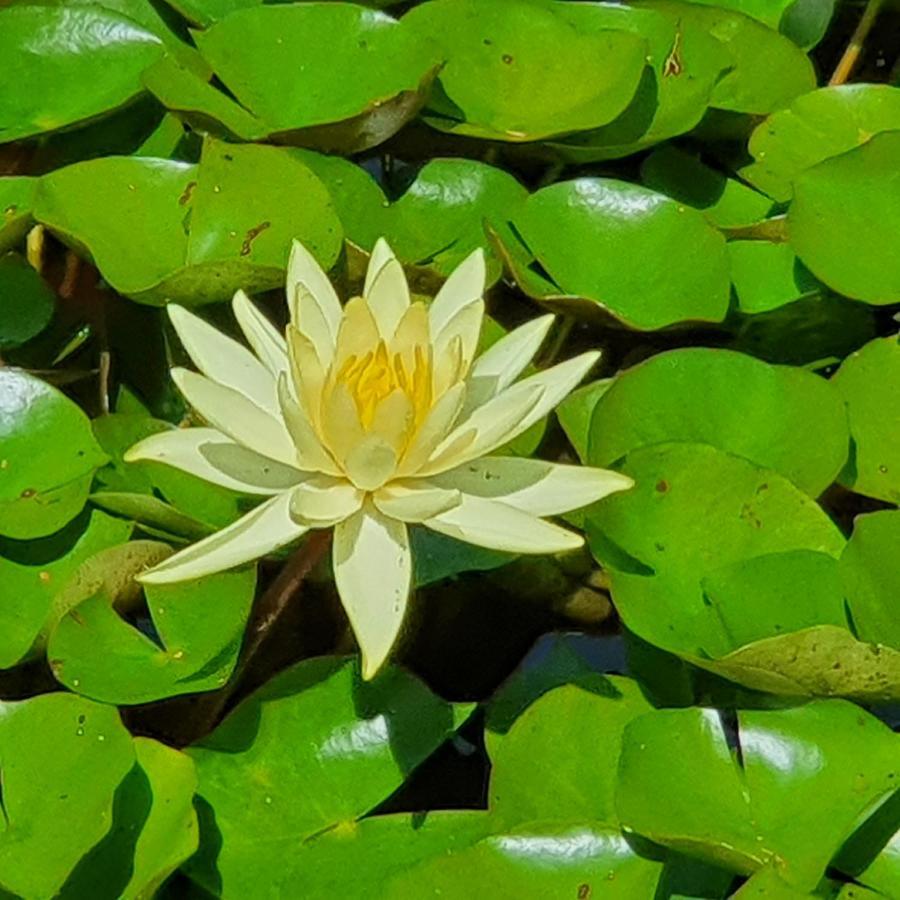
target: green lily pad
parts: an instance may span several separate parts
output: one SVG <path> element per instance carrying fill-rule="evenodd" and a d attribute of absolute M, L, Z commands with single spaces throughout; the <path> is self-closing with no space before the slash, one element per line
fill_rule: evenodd
<path fill-rule="evenodd" d="M 21 177 L 0 177 L 0 240 L 0 252 L 5 252 L 15 247 L 22 241 L 33 224 L 33 209 L 35 193 L 39 182 L 38 178 Z"/>
<path fill-rule="evenodd" d="M 190 875 L 208 888 L 221 878 L 219 889 L 227 896 L 257 896 L 261 890 L 277 895 L 291 874 L 287 861 L 304 841 L 341 823 L 351 823 L 377 806 L 407 778 L 411 770 L 448 738 L 469 713 L 472 707 L 453 707 L 433 695 L 418 681 L 398 670 L 387 670 L 375 682 L 361 683 L 355 665 L 333 657 L 302 662 L 278 676 L 237 708 L 211 736 L 189 751 L 197 766 L 200 798 L 213 809 L 218 836 L 211 834 L 190 867 Z"/>
<path fill-rule="evenodd" d="M 778 201 L 789 201 L 793 194 L 793 183 L 804 171 L 821 162 L 862 145 L 881 132 L 900 129 L 900 89 L 885 84 L 849 84 L 822 88 L 796 98 L 787 109 L 777 111 L 755 129 L 749 140 L 749 150 L 756 161 L 741 170 L 741 176 Z"/>
<path fill-rule="evenodd" d="M 556 409 L 556 415 L 567 437 L 578 455 L 579 460 L 586 464 L 588 460 L 588 446 L 592 419 L 595 408 L 614 382 L 612 377 L 588 383 L 572 392 Z"/>
<path fill-rule="evenodd" d="M 400 900 L 421 896 L 439 896 L 445 900 L 465 900 L 472 897 L 473 884 L 484 895 L 496 900 L 520 900 L 525 897 L 554 897 L 601 896 L 610 900 L 629 900 L 633 898 L 654 896 L 662 868 L 661 862 L 639 856 L 620 832 L 592 823 L 579 823 L 573 820 L 569 823 L 533 824 L 490 836 L 468 849 L 449 853 L 413 868 L 389 881 L 383 895 L 386 900 Z"/>
<path fill-rule="evenodd" d="M 151 622 L 149 636 L 122 619 L 118 611 L 134 605 L 137 588 L 131 577 L 170 553 L 165 545 L 147 541 L 134 541 L 94 556 L 77 572 L 57 601 L 60 618 L 50 632 L 46 656 L 57 679 L 73 690 L 91 698 L 114 704 L 139 704 L 181 694 L 217 689 L 227 681 L 235 664 L 252 602 L 256 583 L 254 567 L 214 575 L 198 580 L 168 585 L 147 585 L 144 591 Z"/>
<path fill-rule="evenodd" d="M 644 161 L 641 167 L 642 180 L 650 188 L 704 212 L 711 224 L 721 228 L 737 227 L 752 224 L 766 218 L 772 208 L 771 199 L 703 163 L 698 157 L 672 146 L 666 146 L 651 153 Z"/>
<path fill-rule="evenodd" d="M 221 19 L 235 11 L 259 5 L 263 0 L 164 0 L 170 6 L 190 22 L 196 25 L 207 26 Z"/>
<path fill-rule="evenodd" d="M 814 497 L 833 482 L 846 462 L 850 444 L 847 420 L 839 392 L 828 381 L 802 369 L 769 365 L 752 357 L 726 350 L 691 348 L 664 352 L 620 374 L 597 403 L 591 420 L 587 458 L 590 464 L 607 468 L 635 448 L 668 441 L 704 442 L 781 473 Z"/>
<path fill-rule="evenodd" d="M 698 4 L 733 10 L 755 19 L 788 36 L 801 47 L 808 48 L 815 45 L 822 38 L 834 11 L 835 0 L 691 0 Z"/>
<path fill-rule="evenodd" d="M 896 600 L 900 586 L 900 560 L 896 551 L 900 540 L 900 510 L 885 510 L 857 517 L 854 522 L 854 530 L 840 559 L 840 573 L 856 632 L 864 640 L 900 648 L 900 625 L 896 613 Z"/>
<path fill-rule="evenodd" d="M 19 346 L 39 334 L 49 323 L 53 315 L 55 304 L 55 295 L 36 271 L 21 257 L 14 253 L 0 257 L 0 351 Z"/>
<path fill-rule="evenodd" d="M 85 525 L 78 519 L 62 530 L 49 537 L 25 543 L 0 539 L 0 668 L 10 668 L 27 656 L 50 615 L 54 599 L 82 563 L 99 551 L 122 544 L 129 539 L 132 529 L 131 523 L 94 511 Z"/>
<path fill-rule="evenodd" d="M 379 144 L 396 132 L 420 110 L 442 58 L 438 48 L 404 23 L 362 6 L 321 2 L 287 5 L 246 4 L 193 35 L 203 56 L 229 93 L 221 93 L 189 69 L 165 61 L 150 73 L 146 84 L 164 104 L 200 128 L 218 122 L 242 139 L 267 139 L 346 153 L 357 152 Z"/>
<path fill-rule="evenodd" d="M 136 761 L 132 740 L 114 708 L 97 704 L 67 693 L 43 694 L 20 702 L 3 701 L 0 705 L 0 754 L 3 764 L 3 800 L 5 827 L 0 835 L 0 887 L 23 897 L 55 897 L 77 862 L 110 830 L 114 815 L 114 793 Z"/>
<path fill-rule="evenodd" d="M 705 6 L 673 0 L 645 0 L 639 7 L 653 9 L 701 28 L 724 45 L 731 57 L 731 66 L 714 88 L 710 100 L 710 107 L 727 111 L 764 115 L 784 107 L 797 96 L 813 89 L 816 85 L 815 72 L 806 54 L 789 39 L 744 14 L 715 6 Z M 760 77 L 761 70 L 766 72 L 765 78 Z"/>
<path fill-rule="evenodd" d="M 74 403 L 53 387 L 32 376 L 11 368 L 0 369 L 0 535 L 17 539 L 44 537 L 62 528 L 81 511 L 87 498 L 93 472 L 107 460 L 93 437 L 87 416 Z"/>
<path fill-rule="evenodd" d="M 63 240 L 90 255 L 112 288 L 141 302 L 159 304 L 168 300 L 191 304 L 227 300 L 240 287 L 254 292 L 282 285 L 291 239 L 301 240 L 327 269 L 336 261 L 343 233 L 324 185 L 289 149 L 259 146 L 235 146 L 207 140 L 199 165 L 139 158 L 112 157 L 75 164 L 43 178 L 34 215 Z"/>
<path fill-rule="evenodd" d="M 729 299 L 728 261 L 723 238 L 700 213 L 646 188 L 613 179 L 582 178 L 552 185 L 533 194 L 512 221 L 525 246 L 517 251 L 522 265 L 514 267 L 514 274 L 527 294 L 553 298 L 568 298 L 568 308 L 586 315 L 604 312 L 628 327 L 651 331 L 684 321 L 719 322 L 726 316 Z M 528 274 L 527 257 L 537 261 L 552 282 L 544 278 L 538 287 Z M 641 259 L 641 266 L 621 266 L 622 259 Z"/>
<path fill-rule="evenodd" d="M 576 685 L 559 686 L 540 697 L 519 716 L 505 736 L 491 748 L 492 768 L 489 801 L 492 817 L 504 826 L 514 826 L 532 821 L 561 821 L 584 820 L 614 827 L 618 825 L 614 802 L 616 771 L 623 730 L 630 720 L 652 709 L 636 682 L 625 678 L 612 677 L 603 680 L 604 690 L 592 691 Z"/>
<path fill-rule="evenodd" d="M 641 6 L 628 6 L 574 3 L 560 3 L 555 7 L 575 28 L 589 33 L 606 28 L 626 31 L 644 39 L 647 44 L 647 63 L 635 94 L 627 108 L 608 125 L 575 134 L 549 143 L 561 157 L 576 164 L 630 155 L 645 147 L 686 132 L 698 124 L 707 110 L 714 87 L 731 64 L 731 57 L 722 43 L 710 34 L 704 26 L 687 16 Z"/>
<path fill-rule="evenodd" d="M 403 22 L 441 46 L 447 58 L 439 76 L 441 94 L 433 99 L 424 119 L 435 128 L 477 137 L 517 142 L 529 141 L 601 126 L 615 119 L 628 105 L 634 95 L 645 66 L 646 45 L 639 36 L 625 31 L 574 28 L 564 9 L 532 0 L 495 0 L 487 7 L 475 0 L 433 0 L 408 12 Z"/>
<path fill-rule="evenodd" d="M 900 392 L 896 389 L 900 383 L 900 341 L 896 336 L 872 340 L 860 350 L 847 357 L 833 379 L 847 406 L 852 442 L 851 460 L 841 479 L 846 486 L 859 493 L 896 504 L 900 503 Z"/>
<path fill-rule="evenodd" d="M 15 6 L 0 10 L 0 54 L 14 90 L 5 90 L 0 101 L 0 144 L 45 133 L 89 120 L 122 107 L 142 93 L 141 72 L 162 55 L 162 40 L 129 18 L 100 7 L 78 5 L 61 7 Z"/>
<path fill-rule="evenodd" d="M 800 259 L 819 279 L 839 293 L 876 305 L 900 302 L 900 258 L 884 250 L 900 227 L 900 181 L 895 177 L 900 163 L 900 131 L 878 134 L 865 144 L 838 156 L 831 157 L 800 173 L 794 181 L 794 198 L 788 213 L 790 243 Z"/>
<path fill-rule="evenodd" d="M 654 711 L 635 720 L 626 727 L 620 761 L 617 805 L 622 822 L 635 831 L 657 842 L 745 875 L 771 865 L 789 886 L 802 890 L 815 889 L 832 857 L 858 824 L 894 792 L 898 769 L 897 737 L 882 723 L 845 700 L 829 700 L 787 710 L 738 712 L 738 739 L 741 750 L 740 760 L 733 758 L 716 712 L 702 709 Z"/>
<path fill-rule="evenodd" d="M 618 469 L 636 479 L 635 489 L 605 498 L 593 506 L 588 517 L 588 539 L 593 552 L 610 570 L 613 601 L 627 628 L 646 641 L 678 655 L 717 658 L 735 648 L 714 604 L 707 602 L 702 579 L 725 567 L 757 556 L 803 550 L 838 556 L 845 544 L 841 533 L 814 501 L 782 476 L 707 445 L 669 442 L 636 449 L 627 455 Z"/>
<path fill-rule="evenodd" d="M 754 315 L 778 309 L 801 299 L 821 293 L 822 285 L 799 260 L 788 244 L 751 240 L 736 240 L 728 243 L 732 282 L 741 312 Z"/>

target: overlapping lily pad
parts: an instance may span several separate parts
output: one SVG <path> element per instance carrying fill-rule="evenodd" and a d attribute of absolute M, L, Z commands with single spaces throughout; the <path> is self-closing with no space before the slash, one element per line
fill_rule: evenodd
<path fill-rule="evenodd" d="M 0 351 L 20 346 L 43 331 L 52 318 L 55 302 L 54 294 L 39 275 L 23 258 L 16 254 L 0 255 Z"/>
<path fill-rule="evenodd" d="M 17 246 L 24 237 L 33 223 L 32 212 L 38 181 L 35 177 L 0 177 L 0 252 L 5 252 Z"/>
<path fill-rule="evenodd" d="M 822 285 L 799 260 L 788 244 L 754 240 L 735 240 L 728 243 L 732 282 L 738 302 L 738 307 L 742 312 L 753 315 L 770 312 L 806 298 L 814 297 L 822 292 Z"/>
<path fill-rule="evenodd" d="M 639 36 L 626 31 L 582 29 L 573 26 L 565 9 L 531 0 L 496 0 L 487 6 L 474 0 L 433 0 L 414 9 L 404 17 L 404 23 L 440 45 L 447 59 L 439 77 L 441 93 L 432 99 L 425 119 L 430 125 L 456 133 L 508 141 L 528 141 L 598 127 L 614 120 L 628 105 L 636 91 L 645 66 L 646 44 Z"/>
<path fill-rule="evenodd" d="M 0 50 L 9 84 L 16 88 L 4 90 L 0 102 L 0 143 L 46 133 L 89 120 L 122 107 L 143 92 L 140 74 L 163 54 L 163 43 L 158 37 L 129 18 L 99 6 L 16 6 L 0 10 Z"/>
<path fill-rule="evenodd" d="M 687 321 L 720 322 L 726 315 L 729 299 L 728 263 L 724 240 L 699 212 L 648 189 L 614 179 L 582 178 L 545 187 L 532 195 L 511 222 L 523 243 L 506 244 L 508 261 L 521 288 L 533 296 L 553 300 L 574 312 L 589 316 L 603 313 L 631 328 L 652 330 Z M 621 266 L 622 259 L 641 259 L 641 266 Z M 534 271 L 538 263 L 543 274 Z"/>
<path fill-rule="evenodd" d="M 16 539 L 29 539 L 47 536 L 66 525 L 81 511 L 87 498 L 93 472 L 107 460 L 92 434 L 88 418 L 80 408 L 56 389 L 37 378 L 12 368 L 2 368 L 0 372 L 0 535 Z"/>
<path fill-rule="evenodd" d="M 263 290 L 282 284 L 291 239 L 301 239 L 327 269 L 335 262 L 343 235 L 326 188 L 306 165 L 288 149 L 260 146 L 234 146 L 208 140 L 199 165 L 164 160 L 114 157 L 83 162 L 54 172 L 42 180 L 34 216 L 65 241 L 89 254 L 111 287 L 139 301 L 157 304 L 169 300 L 193 304 L 229 299 L 236 289 Z"/>
<path fill-rule="evenodd" d="M 895 176 L 900 164 L 900 130 L 878 134 L 866 143 L 840 155 L 831 157 L 800 173 L 794 180 L 794 198 L 788 213 L 788 224 L 791 245 L 804 264 L 825 284 L 842 294 L 876 305 L 900 302 L 900 255 L 883 252 L 900 227 L 900 181 Z"/>
<path fill-rule="evenodd" d="M 833 482 L 847 460 L 850 445 L 847 420 L 839 392 L 826 380 L 797 368 L 771 366 L 752 357 L 730 351 L 701 348 L 690 348 L 659 354 L 619 375 L 596 405 L 591 419 L 587 458 L 591 464 L 606 467 L 619 460 L 635 448 L 670 441 L 704 442 L 779 472 L 815 497 Z"/>

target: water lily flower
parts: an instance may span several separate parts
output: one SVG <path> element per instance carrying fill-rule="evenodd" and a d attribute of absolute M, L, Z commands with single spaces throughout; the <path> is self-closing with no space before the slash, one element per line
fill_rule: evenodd
<path fill-rule="evenodd" d="M 172 379 L 207 425 L 153 435 L 130 448 L 125 459 L 159 461 L 221 486 L 267 499 L 233 524 L 175 554 L 140 576 L 145 584 L 183 581 L 245 564 L 294 541 L 311 529 L 334 528 L 332 554 L 335 583 L 362 652 L 364 677 L 371 677 L 381 666 L 398 637 L 413 579 L 408 525 L 419 525 L 463 541 L 519 554 L 564 552 L 582 545 L 582 536 L 541 518 L 565 512 L 631 486 L 629 477 L 601 469 L 491 454 L 545 416 L 581 381 L 600 354 L 591 351 L 516 382 L 542 343 L 554 318 L 550 314 L 521 325 L 475 359 L 484 311 L 485 262 L 479 249 L 458 266 L 429 305 L 412 301 L 403 269 L 383 239 L 373 249 L 362 294 L 342 306 L 325 273 L 306 249 L 295 241 L 289 260 L 287 282 L 290 322 L 283 337 L 241 290 L 233 299 L 233 311 L 252 351 L 178 305 L 167 306 L 171 320 L 198 372 L 173 368 Z"/>

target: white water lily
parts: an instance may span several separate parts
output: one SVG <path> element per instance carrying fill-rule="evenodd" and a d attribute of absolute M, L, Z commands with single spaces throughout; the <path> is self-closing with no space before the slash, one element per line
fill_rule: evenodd
<path fill-rule="evenodd" d="M 166 583 L 195 578 L 247 563 L 292 542 L 311 529 L 334 528 L 333 567 L 337 588 L 362 652 L 364 677 L 371 677 L 384 662 L 399 633 L 411 588 L 412 572 L 408 525 L 421 525 L 460 540 L 512 553 L 554 553 L 580 547 L 582 536 L 540 518 L 565 512 L 631 486 L 629 478 L 606 470 L 490 454 L 540 420 L 579 383 L 600 355 L 592 351 L 515 382 L 542 343 L 554 316 L 544 316 L 515 329 L 475 360 L 484 309 L 485 263 L 480 249 L 459 265 L 430 304 L 412 303 L 403 269 L 383 239 L 372 252 L 363 293 L 342 306 L 325 273 L 302 245 L 294 242 L 286 285 L 291 319 L 284 338 L 242 292 L 236 293 L 232 309 L 253 352 L 181 307 L 169 304 L 170 319 L 199 373 L 176 367 L 171 375 L 189 404 L 209 425 L 153 435 L 129 449 L 125 459 L 160 461 L 223 487 L 268 498 L 232 525 L 172 556 L 140 577 L 144 583 Z"/>

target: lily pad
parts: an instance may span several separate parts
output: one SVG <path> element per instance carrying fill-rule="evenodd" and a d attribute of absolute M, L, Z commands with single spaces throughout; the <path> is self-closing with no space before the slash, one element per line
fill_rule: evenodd
<path fill-rule="evenodd" d="M 568 298 L 567 307 L 586 315 L 604 312 L 629 328 L 654 330 L 683 321 L 719 322 L 726 316 L 729 299 L 728 261 L 723 238 L 699 212 L 646 188 L 613 179 L 581 178 L 544 188 L 532 195 L 512 221 L 525 246 L 514 250 L 520 262 L 513 271 L 525 291 L 546 298 Z M 537 285 L 527 274 L 527 257 L 538 262 L 547 276 Z M 621 266 L 622 259 L 641 259 L 641 266 Z"/>
<path fill-rule="evenodd" d="M 718 715 L 710 709 L 660 710 L 642 716 L 625 727 L 617 802 L 620 817 L 629 828 L 657 842 L 745 875 L 771 865 L 785 882 L 796 889 L 811 890 L 817 886 L 831 858 L 859 823 L 894 792 L 898 769 L 898 739 L 887 726 L 849 702 L 830 699 L 787 710 L 739 712 L 737 736 L 741 752 L 739 760 L 732 756 Z"/>
<path fill-rule="evenodd" d="M 193 35 L 204 58 L 229 93 L 221 93 L 186 68 L 180 70 L 167 63 L 152 72 L 147 83 L 161 101 L 196 125 L 220 120 L 228 130 L 245 139 L 266 137 L 277 142 L 310 146 L 329 151 L 356 152 L 375 146 L 395 133 L 420 110 L 441 60 L 440 50 L 409 27 L 386 14 L 353 4 L 319 2 L 287 5 L 247 4 Z"/>
<path fill-rule="evenodd" d="M 420 682 L 398 670 L 387 670 L 374 683 L 362 684 L 354 664 L 330 657 L 300 663 L 268 683 L 263 689 L 243 702 L 210 737 L 189 751 L 197 764 L 200 797 L 213 808 L 218 835 L 211 834 L 190 867 L 191 876 L 210 888 L 221 878 L 219 891 L 231 896 L 256 896 L 262 888 L 276 897 L 291 874 L 285 863 L 306 840 L 341 823 L 351 823 L 381 803 L 407 778 L 411 770 L 448 738 L 468 714 L 472 707 L 453 707 L 431 694 Z"/>
<path fill-rule="evenodd" d="M 15 253 L 0 257 L 0 351 L 22 345 L 40 333 L 49 323 L 53 315 L 55 304 L 55 295 L 42 278 L 24 259 Z"/>
<path fill-rule="evenodd" d="M 900 181 L 895 177 L 900 163 L 900 131 L 881 133 L 855 149 L 823 161 L 799 174 L 794 181 L 794 198 L 788 213 L 790 243 L 800 259 L 819 279 L 839 293 L 876 305 L 900 302 L 900 257 L 885 250 L 900 227 Z"/>
<path fill-rule="evenodd" d="M 131 577 L 169 554 L 168 547 L 148 541 L 134 541 L 95 556 L 77 572 L 57 601 L 61 616 L 50 635 L 46 653 L 55 677 L 69 688 L 91 698 L 114 704 L 139 704 L 181 694 L 217 689 L 226 682 L 236 661 L 253 598 L 256 581 L 253 567 L 218 574 L 190 582 L 167 585 L 149 585 L 144 589 L 150 620 L 140 631 L 120 616 L 119 611 L 135 605 L 137 588 Z"/>
<path fill-rule="evenodd" d="M 799 260 L 788 244 L 753 240 L 737 240 L 729 242 L 728 249 L 731 267 L 731 276 L 740 311 L 752 315 L 771 311 L 786 306 L 799 300 L 821 293 L 823 286 Z"/>
<path fill-rule="evenodd" d="M 5 827 L 0 837 L 0 886 L 22 897 L 54 897 L 82 856 L 103 838 L 113 824 L 115 791 L 136 761 L 132 740 L 114 708 L 97 704 L 69 693 L 44 694 L 19 702 L 3 701 L 0 705 L 0 754 L 3 766 L 3 800 Z"/>
<path fill-rule="evenodd" d="M 646 43 L 637 35 L 624 31 L 574 28 L 564 9 L 532 0 L 495 0 L 487 7 L 476 0 L 433 0 L 410 11 L 403 20 L 406 25 L 439 44 L 447 57 L 439 77 L 441 94 L 432 100 L 424 119 L 432 126 L 459 134 L 513 142 L 529 141 L 596 127 L 612 121 L 626 108 L 636 91 L 645 66 Z"/>
<path fill-rule="evenodd" d="M 900 89 L 885 84 L 850 84 L 822 88 L 797 97 L 787 109 L 777 111 L 755 129 L 749 140 L 749 150 L 756 161 L 741 170 L 741 176 L 778 201 L 788 201 L 793 196 L 793 181 L 806 170 L 824 160 L 841 154 L 865 143 L 877 134 L 900 128 Z"/>
<path fill-rule="evenodd" d="M 160 39 L 130 19 L 97 5 L 56 6 L 15 6 L 0 10 L 0 50 L 9 82 L 16 89 L 4 91 L 0 103 L 0 144 L 45 133 L 89 120 L 122 107 L 143 92 L 140 73 L 162 55 L 163 45 Z"/>
<path fill-rule="evenodd" d="M 57 390 L 39 379 L 15 369 L 3 368 L 0 372 L 0 535 L 17 539 L 44 537 L 62 528 L 81 511 L 87 498 L 93 472 L 107 460 L 94 438 L 86 415 L 70 400 Z"/>
<path fill-rule="evenodd" d="M 0 240 L 0 252 L 4 252 L 17 246 L 26 235 L 33 223 L 32 213 L 35 194 L 39 182 L 37 178 L 21 176 L 17 177 L 0 177 Z"/>
<path fill-rule="evenodd" d="M 757 556 L 803 550 L 838 556 L 845 545 L 841 533 L 814 501 L 779 474 L 707 445 L 669 442 L 636 449 L 627 455 L 618 469 L 636 479 L 636 488 L 607 498 L 592 506 L 588 520 L 589 543 L 593 552 L 610 570 L 613 600 L 627 628 L 646 641 L 678 655 L 716 658 L 735 649 L 714 605 L 706 600 L 702 579 L 725 567 Z"/>
<path fill-rule="evenodd" d="M 900 392 L 896 389 L 900 383 L 900 340 L 896 336 L 873 340 L 846 358 L 833 379 L 847 406 L 852 442 L 851 460 L 841 479 L 844 484 L 856 492 L 896 504 L 900 503 Z"/>
<path fill-rule="evenodd" d="M 99 551 L 122 544 L 128 540 L 132 530 L 132 524 L 94 510 L 85 524 L 78 518 L 61 531 L 42 539 L 23 542 L 0 539 L 0 668 L 10 668 L 27 655 L 50 615 L 54 599 L 82 563 Z"/>
<path fill-rule="evenodd" d="M 323 183 L 288 149 L 259 146 L 234 146 L 207 139 L 199 165 L 131 157 L 112 157 L 75 164 L 43 178 L 35 212 L 36 218 L 66 242 L 90 254 L 106 280 L 118 291 L 144 303 L 160 304 L 168 300 L 191 304 L 228 300 L 237 289 L 262 290 L 282 285 L 291 239 L 301 240 L 327 270 L 337 258 L 343 232 Z"/>
<path fill-rule="evenodd" d="M 726 350 L 690 348 L 661 353 L 619 375 L 597 403 L 591 421 L 587 457 L 591 465 L 607 467 L 638 447 L 669 441 L 706 443 L 781 473 L 812 496 L 817 496 L 834 481 L 846 461 L 850 445 L 847 419 L 839 392 L 825 379 L 795 367 L 771 366 L 752 357 Z"/>

